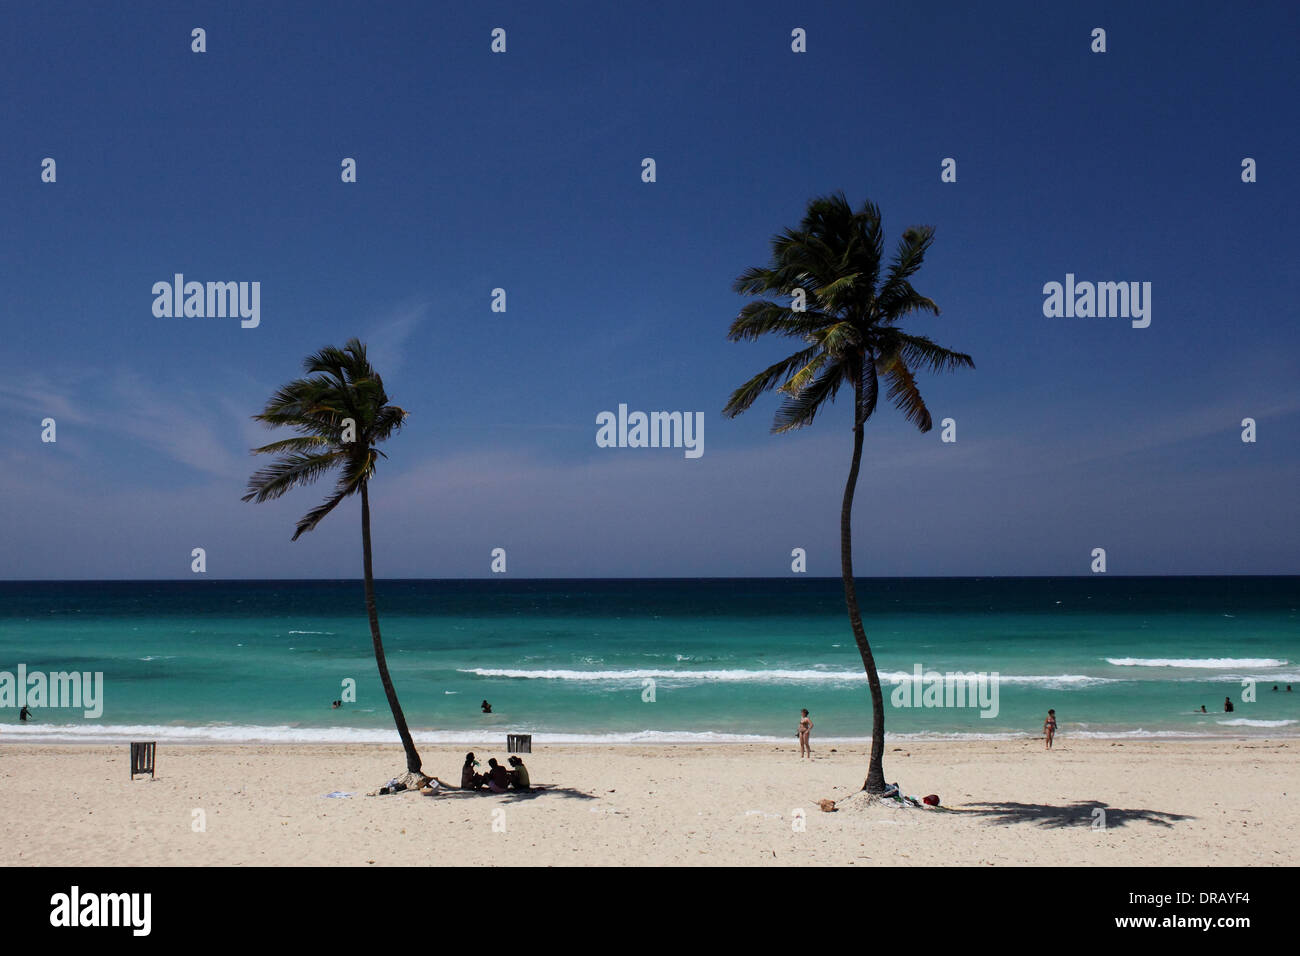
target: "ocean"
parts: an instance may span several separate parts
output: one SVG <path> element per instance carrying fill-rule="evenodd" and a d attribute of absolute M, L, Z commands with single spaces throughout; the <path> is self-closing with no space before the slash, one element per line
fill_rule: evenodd
<path fill-rule="evenodd" d="M 417 742 L 475 743 L 522 731 L 551 742 L 777 741 L 794 746 L 799 710 L 810 709 L 815 745 L 870 737 L 870 697 L 836 578 L 631 580 L 383 580 L 376 583 L 381 626 L 393 681 Z M 1061 737 L 1295 736 L 1300 730 L 1300 577 L 1098 577 L 861 579 L 858 586 L 864 621 L 885 686 L 887 739 L 1038 736 L 1048 707 L 1056 710 Z M 374 663 L 360 580 L 142 582 L 0 582 L 0 684 L 16 673 L 103 672 L 102 713 L 88 718 L 83 708 L 36 706 L 30 723 L 19 723 L 17 700 L 0 700 L 0 740 L 397 742 Z M 984 697 L 955 703 L 927 673 L 988 674 Z M 356 698 L 333 710 L 351 680 Z"/>

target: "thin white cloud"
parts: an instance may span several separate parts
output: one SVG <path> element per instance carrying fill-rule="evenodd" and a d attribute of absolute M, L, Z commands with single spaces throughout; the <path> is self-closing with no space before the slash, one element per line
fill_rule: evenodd
<path fill-rule="evenodd" d="M 81 379 L 53 384 L 47 376 L 37 373 L 29 373 L 0 379 L 0 403 L 17 412 L 42 417 L 52 417 L 59 421 L 80 424 L 90 421 L 93 406 L 70 397 L 69 393 L 80 385 Z"/>
<path fill-rule="evenodd" d="M 371 362 L 382 375 L 389 377 L 401 368 L 406 357 L 406 343 L 428 316 L 430 308 L 427 302 L 418 301 L 405 304 L 396 308 L 388 315 L 381 318 L 362 339 L 366 343 L 368 356 Z"/>
<path fill-rule="evenodd" d="M 159 453 L 198 472 L 230 478 L 244 470 L 244 458 L 232 450 L 231 443 L 218 435 L 214 420 L 221 425 L 228 425 L 224 415 L 213 414 L 219 410 L 201 394 L 174 387 L 164 389 L 148 384 L 134 374 L 118 372 L 109 388 L 109 394 L 114 400 L 111 412 L 97 416 L 98 424 L 135 438 Z"/>

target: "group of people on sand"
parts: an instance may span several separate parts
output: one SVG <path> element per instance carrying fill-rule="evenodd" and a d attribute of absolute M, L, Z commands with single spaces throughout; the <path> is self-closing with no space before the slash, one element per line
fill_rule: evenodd
<path fill-rule="evenodd" d="M 499 764 L 495 757 L 488 760 L 489 768 L 486 773 L 479 773 L 476 769 L 479 765 L 473 752 L 468 752 L 462 770 L 460 789 L 474 791 L 484 788 L 493 793 L 504 793 L 511 789 L 519 791 L 528 791 L 532 789 L 527 768 L 520 757 L 513 755 L 508 758 L 511 769 L 507 769 Z"/>

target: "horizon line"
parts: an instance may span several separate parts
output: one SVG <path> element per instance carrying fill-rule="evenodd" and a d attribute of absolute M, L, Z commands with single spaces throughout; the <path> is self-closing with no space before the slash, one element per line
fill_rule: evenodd
<path fill-rule="evenodd" d="M 574 577 L 508 577 L 497 575 L 466 577 L 374 577 L 375 582 L 428 582 L 451 583 L 503 580 L 525 583 L 540 582 L 580 582 L 593 581 L 616 582 L 704 581 L 775 581 L 796 580 L 841 581 L 840 575 L 791 575 L 692 576 L 656 576 L 634 577 L 606 576 Z M 1201 578 L 1300 578 L 1298 572 L 1197 572 L 1193 573 L 1096 574 L 1052 574 L 1030 575 L 1014 574 L 954 575 L 854 575 L 854 581 L 951 580 L 1058 580 L 1115 578 L 1120 579 Z M 363 577 L 261 578 L 238 578 L 195 576 L 171 578 L 55 578 L 20 579 L 0 578 L 0 584 L 106 583 L 149 583 L 162 584 L 206 581 L 230 583 L 279 583 L 362 582 Z"/>

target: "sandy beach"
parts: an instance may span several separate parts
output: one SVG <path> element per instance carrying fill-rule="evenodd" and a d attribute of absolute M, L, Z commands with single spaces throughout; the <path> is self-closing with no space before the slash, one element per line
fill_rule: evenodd
<path fill-rule="evenodd" d="M 886 776 L 910 795 L 940 794 L 945 810 L 868 807 L 856 793 L 866 762 L 860 747 L 819 748 L 814 760 L 801 762 L 793 745 L 548 746 L 526 757 L 534 781 L 557 789 L 507 796 L 465 794 L 365 796 L 403 768 L 399 747 L 339 745 L 159 745 L 156 780 L 128 778 L 127 746 L 0 744 L 0 865 L 694 865 L 1293 865 L 1296 861 L 1300 742 L 1293 740 L 1106 741 L 1061 739 L 1053 753 L 1043 753 L 1041 740 L 893 743 L 886 749 Z M 425 771 L 455 783 L 465 748 L 422 747 Z M 848 801 L 834 814 L 818 809 L 822 798 Z M 481 761 L 506 752 L 477 746 Z M 337 790 L 351 798 L 325 798 Z"/>

